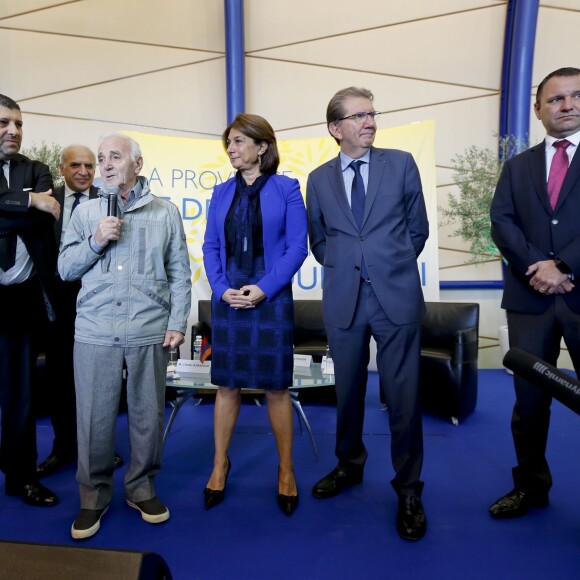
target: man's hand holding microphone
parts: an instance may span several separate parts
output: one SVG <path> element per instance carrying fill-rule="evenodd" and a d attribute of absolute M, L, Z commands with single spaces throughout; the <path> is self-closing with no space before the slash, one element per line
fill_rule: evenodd
<path fill-rule="evenodd" d="M 94 238 L 95 242 L 102 248 L 105 248 L 110 242 L 119 240 L 122 234 L 122 226 L 125 222 L 117 217 L 119 189 L 118 185 L 107 185 L 104 190 L 107 194 L 108 206 L 107 217 L 100 220 Z"/>

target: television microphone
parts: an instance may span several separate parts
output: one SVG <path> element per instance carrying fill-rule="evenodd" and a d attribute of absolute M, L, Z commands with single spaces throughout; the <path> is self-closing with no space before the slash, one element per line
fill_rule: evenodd
<path fill-rule="evenodd" d="M 106 192 L 107 192 L 108 204 L 107 216 L 112 216 L 117 217 L 117 202 L 119 191 L 118 186 L 114 185 L 107 187 Z"/>
<path fill-rule="evenodd" d="M 580 414 L 580 382 L 575 378 L 533 355 L 513 346 L 504 357 L 503 364 L 514 372 L 538 386 L 577 414 Z"/>

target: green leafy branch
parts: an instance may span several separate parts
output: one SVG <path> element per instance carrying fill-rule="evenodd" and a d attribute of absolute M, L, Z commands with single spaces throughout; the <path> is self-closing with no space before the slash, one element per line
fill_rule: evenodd
<path fill-rule="evenodd" d="M 60 172 L 60 157 L 62 149 L 60 145 L 54 143 L 48 144 L 43 140 L 40 145 L 34 144 L 30 147 L 22 150 L 20 152 L 30 158 L 44 163 L 49 167 L 55 187 L 62 185 L 64 180 Z"/>
<path fill-rule="evenodd" d="M 455 229 L 451 235 L 463 239 L 470 247 L 471 257 L 466 263 L 481 263 L 501 256 L 491 237 L 491 227 L 489 211 L 494 192 L 505 160 L 527 147 L 527 143 L 513 137 L 498 138 L 498 150 L 473 146 L 452 158 L 453 178 L 459 191 L 448 194 L 448 208 L 440 208 L 442 219 L 440 225 L 455 225 Z"/>

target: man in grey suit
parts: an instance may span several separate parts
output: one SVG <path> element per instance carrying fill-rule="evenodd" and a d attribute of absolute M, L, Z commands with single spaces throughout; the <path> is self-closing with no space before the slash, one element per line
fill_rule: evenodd
<path fill-rule="evenodd" d="M 398 496 L 397 532 L 406 540 L 419 540 L 426 531 L 426 519 L 421 500 L 423 483 L 420 479 L 423 457 L 422 419 L 419 403 L 420 322 L 425 310 L 421 284 L 416 261 L 428 237 L 428 222 L 419 172 L 410 153 L 392 149 L 372 148 L 377 128 L 372 93 L 366 89 L 350 87 L 335 93 L 327 108 L 327 124 L 329 131 L 340 146 L 339 156 L 315 169 L 309 176 L 307 186 L 307 203 L 310 245 L 315 258 L 324 266 L 323 311 L 330 349 L 334 359 L 337 402 L 336 468 L 313 487 L 313 496 L 319 498 L 334 497 L 348 487 L 361 483 L 367 454 L 362 437 L 371 335 L 377 342 L 377 365 L 384 397 L 389 410 L 392 461 L 395 472 L 392 484 Z"/>

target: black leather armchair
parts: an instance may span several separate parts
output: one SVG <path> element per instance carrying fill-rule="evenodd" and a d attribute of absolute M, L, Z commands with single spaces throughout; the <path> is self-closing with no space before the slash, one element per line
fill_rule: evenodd
<path fill-rule="evenodd" d="M 479 303 L 439 302 L 426 302 L 427 312 L 422 322 L 421 353 L 421 405 L 424 410 L 450 418 L 455 425 L 472 412 L 476 408 L 478 388 Z"/>
<path fill-rule="evenodd" d="M 297 354 L 312 355 L 315 362 L 320 362 L 326 352 L 327 342 L 327 336 L 322 311 L 322 300 L 294 300 L 294 352 Z"/>

